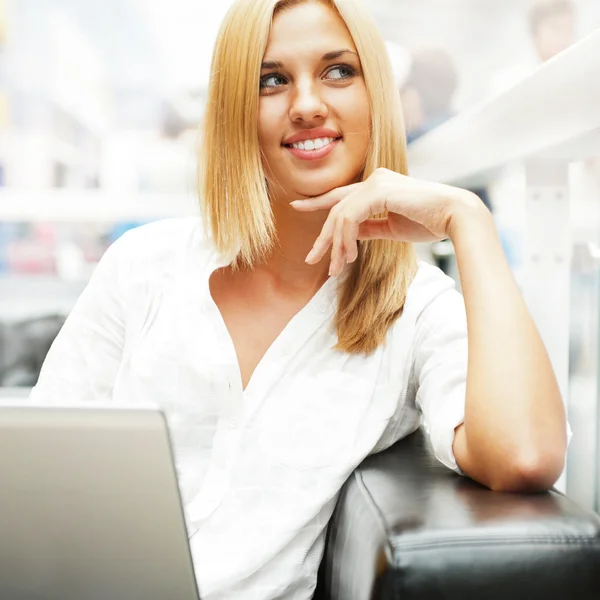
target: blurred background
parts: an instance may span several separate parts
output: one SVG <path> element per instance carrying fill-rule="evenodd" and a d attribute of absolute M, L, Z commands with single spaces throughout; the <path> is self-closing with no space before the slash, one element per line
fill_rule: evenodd
<path fill-rule="evenodd" d="M 231 0 L 0 0 L 0 386 L 14 395 L 34 384 L 47 350 L 102 253 L 123 231 L 157 218 L 195 212 L 195 152 L 206 99 L 212 45 Z M 600 0 L 365 0 L 387 41 L 398 90 L 402 97 L 409 144 L 454 116 L 500 95 L 572 44 L 600 27 Z M 573 206 L 572 306 L 571 311 L 571 385 L 581 420 L 597 412 L 598 281 L 599 197 L 587 192 L 587 204 Z M 495 214 L 509 262 L 518 278 L 523 240 L 518 238 L 524 211 L 510 198 L 511 186 L 500 182 L 475 190 Z M 434 262 L 456 278 L 451 246 L 442 242 L 419 249 L 423 259 Z M 581 460 L 598 460 L 595 433 L 582 448 Z M 578 500 L 598 507 L 597 493 Z M 590 184 L 586 173 L 579 178 L 580 189 Z M 598 174 L 598 163 L 589 172 Z"/>

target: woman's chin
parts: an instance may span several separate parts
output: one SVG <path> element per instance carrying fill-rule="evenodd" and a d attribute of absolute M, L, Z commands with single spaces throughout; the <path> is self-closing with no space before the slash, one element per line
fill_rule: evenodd
<path fill-rule="evenodd" d="M 327 193 L 336 188 L 351 184 L 353 179 L 336 177 L 338 178 L 330 177 L 332 178 L 323 178 L 313 181 L 303 181 L 294 187 L 299 198 L 302 197 L 316 197 Z"/>

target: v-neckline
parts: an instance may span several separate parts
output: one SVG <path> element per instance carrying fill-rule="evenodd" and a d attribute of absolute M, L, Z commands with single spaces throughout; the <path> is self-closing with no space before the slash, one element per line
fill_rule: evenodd
<path fill-rule="evenodd" d="M 286 324 L 261 357 L 251 374 L 245 387 L 243 385 L 242 371 L 233 339 L 222 314 L 212 295 L 210 288 L 210 279 L 213 273 L 224 265 L 218 264 L 210 268 L 206 280 L 206 291 L 210 308 L 226 343 L 227 351 L 230 360 L 236 367 L 236 377 L 238 391 L 245 396 L 251 394 L 256 386 L 256 380 L 261 379 L 261 374 L 270 358 L 287 339 L 293 337 L 290 341 L 299 346 L 311 335 L 316 326 L 320 326 L 325 319 L 332 313 L 335 307 L 335 298 L 333 292 L 337 278 L 329 277 L 309 300 Z M 312 320 L 314 324 L 311 328 L 311 317 L 317 317 Z"/>

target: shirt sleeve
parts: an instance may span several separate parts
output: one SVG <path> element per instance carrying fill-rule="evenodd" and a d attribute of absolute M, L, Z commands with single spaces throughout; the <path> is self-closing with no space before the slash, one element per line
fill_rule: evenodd
<path fill-rule="evenodd" d="M 126 233 L 109 247 L 95 269 L 89 282 L 80 296 L 47 354 L 36 385 L 32 389 L 30 396 L 32 402 L 42 404 L 67 404 L 87 401 L 104 402 L 110 399 L 121 359 L 125 334 L 126 278 L 130 260 L 126 251 L 128 234 Z"/>
<path fill-rule="evenodd" d="M 413 376 L 417 386 L 416 403 L 422 413 L 422 424 L 429 437 L 436 457 L 449 468 L 462 474 L 456 462 L 453 450 L 454 432 L 459 425 L 464 422 L 468 357 L 468 346 L 466 312 L 462 295 L 454 289 L 447 289 L 436 297 L 424 308 L 416 322 L 414 344 L 414 353 Z"/>

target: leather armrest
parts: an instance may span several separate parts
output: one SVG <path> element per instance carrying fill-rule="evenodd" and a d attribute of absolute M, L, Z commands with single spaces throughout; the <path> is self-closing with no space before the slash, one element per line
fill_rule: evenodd
<path fill-rule="evenodd" d="M 368 458 L 346 482 L 330 524 L 316 598 L 331 600 L 425 599 L 502 600 L 518 598 L 552 600 L 556 599 L 597 600 L 600 596 L 600 516 L 579 507 L 556 490 L 539 494 L 510 494 L 493 492 L 467 478 L 455 474 L 439 463 L 432 454 L 424 434 L 418 431 L 384 452 Z"/>

